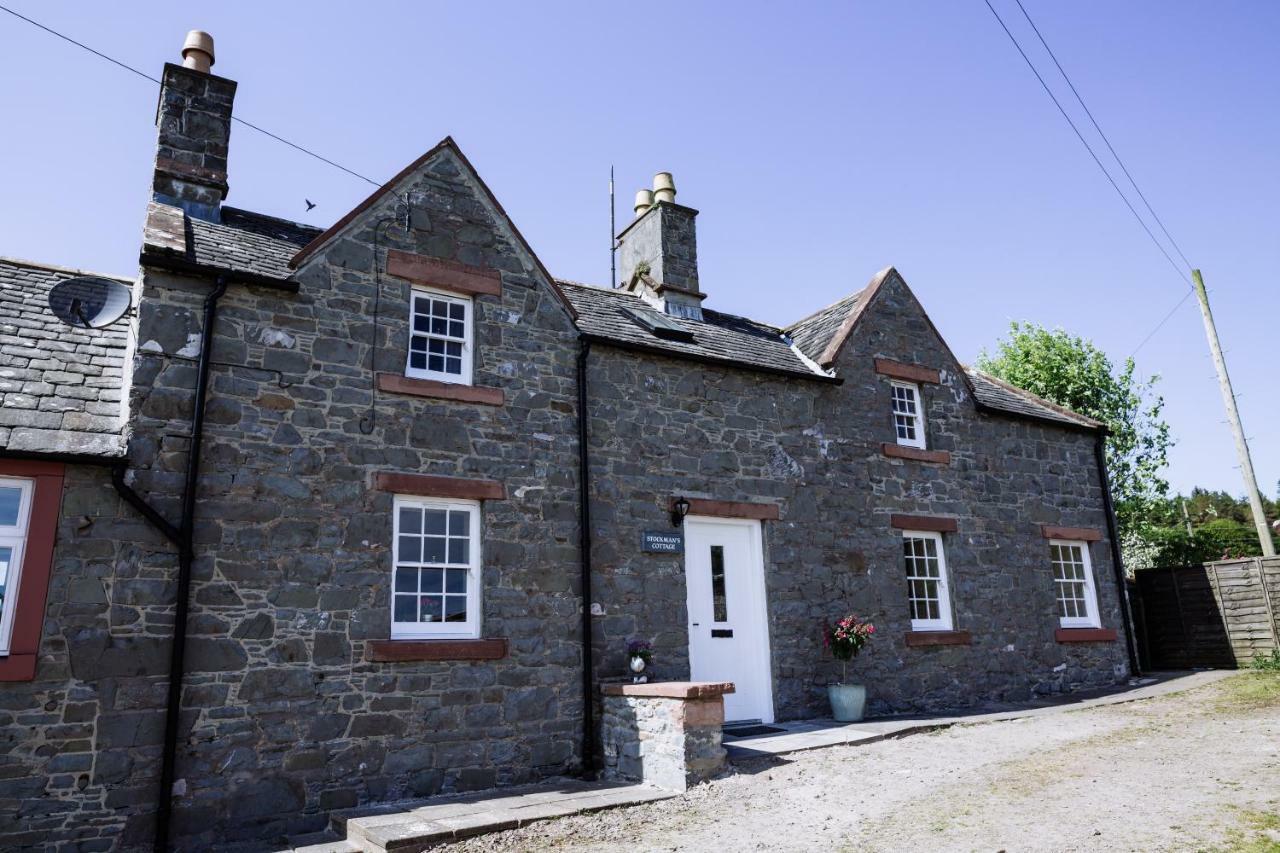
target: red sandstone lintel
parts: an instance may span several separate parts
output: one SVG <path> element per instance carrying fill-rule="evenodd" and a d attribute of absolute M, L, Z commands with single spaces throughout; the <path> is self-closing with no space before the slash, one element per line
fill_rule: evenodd
<path fill-rule="evenodd" d="M 1058 628 L 1055 632 L 1055 638 L 1058 643 L 1104 642 L 1114 642 L 1118 637 L 1116 629 L 1094 628 Z"/>
<path fill-rule="evenodd" d="M 971 645 L 972 641 L 971 633 L 967 631 L 910 631 L 905 636 L 906 646 L 919 647 L 953 645 Z"/>
<path fill-rule="evenodd" d="M 422 379 L 387 373 L 378 373 L 378 390 L 385 392 L 427 398 L 467 402 L 500 407 L 505 402 L 504 391 L 499 388 L 463 385 L 432 380 Z"/>
<path fill-rule="evenodd" d="M 387 256 L 386 273 L 419 284 L 464 294 L 500 296 L 502 287 L 501 276 L 497 271 L 398 250 L 390 249 Z"/>
<path fill-rule="evenodd" d="M 453 498 L 476 500 L 506 500 L 506 489 L 503 483 L 491 480 L 471 479 L 394 472 L 375 472 L 373 486 L 375 490 L 422 497 Z"/>
<path fill-rule="evenodd" d="M 1041 528 L 1042 537 L 1051 539 L 1094 541 L 1099 541 L 1104 537 L 1101 530 L 1094 528 L 1068 527 L 1043 524 Z"/>
<path fill-rule="evenodd" d="M 780 516 L 780 508 L 777 504 L 767 503 L 723 501 L 697 498 L 688 498 L 690 506 L 689 515 L 764 520 L 778 520 Z"/>
<path fill-rule="evenodd" d="M 951 457 L 949 451 L 929 450 L 891 443 L 883 443 L 882 448 L 883 454 L 887 457 L 898 458 L 940 464 L 949 464 Z"/>
<path fill-rule="evenodd" d="M 602 694 L 610 696 L 627 696 L 653 698 L 708 699 L 735 692 L 735 685 L 730 682 L 655 682 L 646 684 L 616 683 L 602 685 Z"/>
<path fill-rule="evenodd" d="M 955 518 L 938 516 L 892 514 L 890 518 L 892 528 L 904 530 L 944 532 L 956 532 L 959 524 Z"/>
<path fill-rule="evenodd" d="M 508 650 L 508 640 L 504 638 L 448 640 L 371 640 L 366 645 L 366 657 L 369 661 L 380 662 L 494 660 L 506 657 Z"/>
<path fill-rule="evenodd" d="M 888 359 L 876 358 L 874 362 L 875 370 L 878 374 L 901 380 L 923 383 L 940 384 L 941 380 L 939 370 L 918 365 L 903 363 Z"/>

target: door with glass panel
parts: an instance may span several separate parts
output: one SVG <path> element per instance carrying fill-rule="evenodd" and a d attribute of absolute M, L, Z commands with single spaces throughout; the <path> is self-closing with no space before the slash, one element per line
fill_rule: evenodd
<path fill-rule="evenodd" d="M 724 696 L 726 721 L 757 720 L 768 723 L 774 719 L 760 522 L 749 520 L 690 517 L 685 518 L 685 553 L 691 678 L 696 681 L 734 682 L 735 692 Z"/>

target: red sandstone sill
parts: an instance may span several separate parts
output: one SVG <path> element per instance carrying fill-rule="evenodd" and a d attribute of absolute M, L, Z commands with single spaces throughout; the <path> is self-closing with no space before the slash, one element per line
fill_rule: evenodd
<path fill-rule="evenodd" d="M 455 498 L 477 500 L 506 500 L 506 489 L 504 484 L 497 481 L 395 472 L 375 472 L 373 479 L 373 490 L 392 492 L 397 494 L 439 498 Z"/>
<path fill-rule="evenodd" d="M 1117 638 L 1117 630 L 1111 629 L 1097 628 L 1093 629 L 1085 628 L 1060 628 L 1055 630 L 1055 638 L 1058 643 L 1107 642 L 1114 642 Z"/>
<path fill-rule="evenodd" d="M 887 457 L 898 458 L 940 464 L 949 464 L 951 459 L 949 451 L 928 450 L 901 445 L 894 443 L 883 443 L 882 448 L 883 454 Z"/>
<path fill-rule="evenodd" d="M 701 699 L 712 698 L 735 692 L 735 685 L 730 682 L 654 682 L 645 684 L 622 683 L 603 684 L 601 688 L 603 694 L 610 696 L 626 696 L 654 698 Z"/>
<path fill-rule="evenodd" d="M 891 514 L 890 519 L 891 526 L 896 529 L 915 531 L 953 532 L 958 530 L 958 520 L 951 517 L 901 514 Z"/>
<path fill-rule="evenodd" d="M 504 391 L 499 388 L 472 386 L 408 377 L 396 374 L 378 373 L 378 390 L 385 392 L 427 398 L 465 402 L 494 406 L 502 406 L 505 401 Z"/>
<path fill-rule="evenodd" d="M 908 364 L 884 358 L 875 358 L 874 363 L 875 371 L 879 374 L 906 381 L 934 384 L 940 384 L 940 370 L 913 364 Z"/>
<path fill-rule="evenodd" d="M 373 640 L 366 643 L 366 657 L 369 661 L 380 662 L 445 661 L 496 660 L 506 657 L 508 652 L 508 640 L 504 638 L 487 638 L 482 639 L 448 640 Z"/>
<path fill-rule="evenodd" d="M 956 645 L 971 645 L 972 637 L 970 631 L 912 631 L 905 634 L 906 645 L 910 647 L 922 647 Z"/>
<path fill-rule="evenodd" d="M 389 249 L 385 266 L 387 274 L 408 280 L 414 283 L 469 295 L 489 295 L 500 296 L 502 292 L 501 274 L 494 270 L 397 250 Z"/>
<path fill-rule="evenodd" d="M 1041 524 L 1042 537 L 1050 539 L 1092 541 L 1100 541 L 1103 537 L 1102 531 L 1095 528 L 1070 527 Z"/>
<path fill-rule="evenodd" d="M 719 500 L 696 498 L 688 498 L 690 515 L 701 516 L 766 520 L 780 520 L 780 508 L 778 504 Z"/>

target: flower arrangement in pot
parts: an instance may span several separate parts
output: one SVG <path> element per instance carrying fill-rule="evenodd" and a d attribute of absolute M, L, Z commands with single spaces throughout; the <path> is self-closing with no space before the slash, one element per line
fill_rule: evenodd
<path fill-rule="evenodd" d="M 629 668 L 633 674 L 633 683 L 647 683 L 648 677 L 642 674 L 652 660 L 652 646 L 647 640 L 630 640 L 627 649 L 629 660 Z"/>
<path fill-rule="evenodd" d="M 865 710 L 866 691 L 864 685 L 846 683 L 848 662 L 859 654 L 875 632 L 874 625 L 860 619 L 855 615 L 848 615 L 834 622 L 824 621 L 822 627 L 824 645 L 842 665 L 841 683 L 828 685 L 828 693 L 834 720 L 845 722 L 861 720 Z"/>

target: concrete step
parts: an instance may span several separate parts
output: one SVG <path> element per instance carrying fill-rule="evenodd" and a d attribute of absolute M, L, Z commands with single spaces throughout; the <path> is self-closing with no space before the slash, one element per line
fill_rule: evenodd
<path fill-rule="evenodd" d="M 533 822 L 593 811 L 639 804 L 674 797 L 676 793 L 648 786 L 625 783 L 560 780 L 555 782 L 383 805 L 371 808 L 344 811 L 331 816 L 334 827 L 346 840 L 296 849 L 295 853 L 350 853 L 355 850 L 370 853 L 413 853 L 455 840 L 525 826 Z"/>

